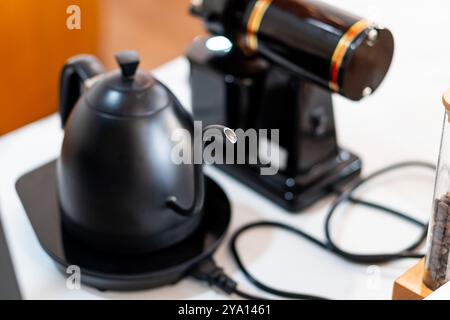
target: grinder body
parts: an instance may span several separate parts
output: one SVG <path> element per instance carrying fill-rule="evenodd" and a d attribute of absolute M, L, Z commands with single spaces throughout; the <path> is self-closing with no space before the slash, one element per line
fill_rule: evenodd
<path fill-rule="evenodd" d="M 338 145 L 333 112 L 332 93 L 336 92 L 352 100 L 359 100 L 375 91 L 387 72 L 392 59 L 394 46 L 392 34 L 388 30 L 348 13 L 317 1 L 283 0 L 236 1 L 232 0 L 204 0 L 197 5 L 193 5 L 192 12 L 203 19 L 207 28 L 215 37 L 195 39 L 187 54 L 191 67 L 192 102 L 195 120 L 203 120 L 205 125 L 212 123 L 221 123 L 232 128 L 253 129 L 279 129 L 280 156 L 277 175 L 260 175 L 262 164 L 236 164 L 218 165 L 225 171 L 290 211 L 296 212 L 308 206 L 359 175 L 362 164 L 359 158 Z M 266 150 L 271 141 L 259 139 L 256 154 L 248 148 L 247 159 L 256 158 L 263 160 L 260 150 Z M 210 41 L 223 35 L 231 41 L 232 46 L 211 46 Z"/>
<path fill-rule="evenodd" d="M 355 101 L 359 100 L 376 90 L 384 78 L 392 61 L 394 49 L 394 40 L 390 31 L 367 20 L 316 0 L 254 0 L 250 1 L 230 0 L 205 0 L 202 5 L 193 7 L 193 13 L 202 17 L 208 30 L 214 34 L 226 35 L 232 42 L 240 46 L 248 55 L 258 54 L 312 82 Z"/>

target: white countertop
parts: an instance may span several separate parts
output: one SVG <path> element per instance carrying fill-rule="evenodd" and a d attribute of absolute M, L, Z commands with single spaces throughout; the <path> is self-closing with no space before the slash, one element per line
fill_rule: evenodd
<path fill-rule="evenodd" d="M 342 145 L 360 155 L 364 162 L 364 175 L 394 162 L 414 159 L 436 162 L 443 114 L 439 96 L 450 86 L 450 45 L 447 32 L 449 24 L 447 17 L 450 5 L 447 0 L 412 1 L 406 6 L 403 1 L 377 0 L 341 0 L 332 2 L 391 27 L 395 35 L 397 46 L 395 61 L 386 81 L 375 95 L 359 103 L 354 103 L 335 96 L 335 109 L 339 138 Z M 83 286 L 81 290 L 66 290 L 65 279 L 39 245 L 14 188 L 15 181 L 23 174 L 57 157 L 63 136 L 58 117 L 53 115 L 0 138 L 0 202 L 2 218 L 23 294 L 26 299 L 99 299 L 109 298 L 130 299 L 218 299 L 225 297 L 190 279 L 184 280 L 177 285 L 147 291 L 123 293 L 101 292 Z M 245 256 L 245 261 L 255 275 L 269 284 L 283 289 L 320 295 L 335 299 L 390 299 L 394 280 L 414 264 L 416 260 L 403 260 L 380 266 L 355 265 L 320 249 L 303 240 L 282 232 L 265 229 L 252 232 L 241 241 L 240 250 Z M 414 227 L 388 216 L 360 207 L 345 206 L 334 221 L 335 237 L 342 246 L 353 251 L 368 253 L 394 251 L 404 247 L 417 237 L 419 231 Z M 243 185 L 213 168 L 207 168 L 206 172 L 226 190 L 233 207 L 233 218 L 230 232 L 245 223 L 262 219 L 268 219 L 289 223 L 323 239 L 323 219 L 331 199 L 326 199 L 301 214 L 291 215 Z M 362 191 L 365 198 L 378 201 L 409 213 L 425 221 L 429 218 L 434 175 L 425 170 L 405 170 L 378 180 Z M 156 70 L 157 77 L 168 85 L 185 105 L 189 107 L 188 69 L 186 61 L 180 58 Z M 249 284 L 237 269 L 227 249 L 228 237 L 216 254 L 216 260 L 240 285 L 243 290 L 261 294 Z M 440 298 L 450 298 L 450 286 L 445 286 L 435 294 Z"/>

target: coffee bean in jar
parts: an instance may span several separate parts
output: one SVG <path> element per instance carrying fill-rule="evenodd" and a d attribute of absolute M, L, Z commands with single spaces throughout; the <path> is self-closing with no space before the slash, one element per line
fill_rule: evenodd
<path fill-rule="evenodd" d="M 425 259 L 425 271 L 423 281 L 430 289 L 435 290 L 450 280 L 450 264 L 449 260 L 450 256 L 450 90 L 443 95 L 443 103 L 445 107 L 445 114 L 438 163 L 437 167 L 435 184 L 433 208 L 428 231 L 427 252 Z"/>
<path fill-rule="evenodd" d="M 433 210 L 434 221 L 430 224 L 428 246 L 428 253 L 426 261 L 426 267 L 424 281 L 429 288 L 434 290 L 447 282 L 447 270 L 449 266 L 450 238 L 450 193 L 447 193 L 440 198 L 434 201 Z"/>

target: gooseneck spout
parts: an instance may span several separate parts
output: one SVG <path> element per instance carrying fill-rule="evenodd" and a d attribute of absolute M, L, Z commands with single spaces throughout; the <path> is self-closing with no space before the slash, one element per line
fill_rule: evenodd
<path fill-rule="evenodd" d="M 189 207 L 185 207 L 178 203 L 177 197 L 173 196 L 169 197 L 167 201 L 167 206 L 173 210 L 180 215 L 187 217 L 193 216 L 201 212 L 203 208 L 205 192 L 204 187 L 204 177 L 202 167 L 202 163 L 194 163 L 194 199 L 193 204 Z M 218 125 L 211 125 L 204 128 L 202 132 L 202 138 L 210 130 L 220 131 L 222 135 L 225 139 L 223 140 L 235 144 L 237 141 L 237 136 L 233 130 L 224 126 Z M 203 143 L 202 149 L 203 151 L 205 144 L 205 140 Z"/>

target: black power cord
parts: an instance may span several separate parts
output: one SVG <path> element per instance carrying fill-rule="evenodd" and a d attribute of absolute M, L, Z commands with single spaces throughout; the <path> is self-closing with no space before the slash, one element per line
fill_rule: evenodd
<path fill-rule="evenodd" d="M 328 246 L 331 251 L 344 258 L 355 263 L 370 264 L 375 263 L 380 264 L 399 259 L 410 258 L 420 258 L 424 256 L 413 252 L 426 240 L 428 228 L 428 225 L 420 221 L 400 212 L 381 205 L 354 198 L 353 193 L 362 186 L 368 182 L 387 173 L 404 168 L 419 167 L 436 170 L 435 166 L 431 164 L 423 162 L 412 161 L 410 162 L 404 162 L 392 165 L 377 171 L 362 179 L 357 182 L 348 190 L 339 195 L 330 208 L 325 221 L 325 233 Z M 332 240 L 331 233 L 331 220 L 338 207 L 343 203 L 348 201 L 365 206 L 367 206 L 398 217 L 406 221 L 414 224 L 422 228 L 422 232 L 419 238 L 411 245 L 398 253 L 388 254 L 363 255 L 350 253 L 342 249 Z"/>
<path fill-rule="evenodd" d="M 306 233 L 301 230 L 286 224 L 272 221 L 261 221 L 245 225 L 240 228 L 233 234 L 229 244 L 231 253 L 239 268 L 250 282 L 261 290 L 273 295 L 284 298 L 295 299 L 325 300 L 325 298 L 312 295 L 281 290 L 271 287 L 265 284 L 252 275 L 244 264 L 237 249 L 237 240 L 247 231 L 259 228 L 268 227 L 272 227 L 284 230 L 297 235 L 324 249 L 333 253 L 351 262 L 362 264 L 383 264 L 397 259 L 414 258 L 420 258 L 424 255 L 414 252 L 426 240 L 428 225 L 399 211 L 387 207 L 379 204 L 355 198 L 353 195 L 355 191 L 368 182 L 380 176 L 398 169 L 418 167 L 434 170 L 436 169 L 434 165 L 428 163 L 417 161 L 410 162 L 404 162 L 392 165 L 377 171 L 366 177 L 359 180 L 351 187 L 347 190 L 343 191 L 338 191 L 338 195 L 327 213 L 324 227 L 325 231 L 326 241 L 323 242 Z M 341 249 L 333 240 L 331 234 L 331 221 L 338 207 L 346 202 L 350 202 L 375 209 L 397 217 L 408 222 L 416 225 L 422 229 L 422 233 L 418 239 L 408 247 L 396 253 L 370 254 L 355 254 Z M 196 279 L 207 282 L 212 286 L 218 287 L 228 294 L 235 294 L 243 298 L 248 299 L 264 300 L 265 298 L 252 295 L 242 291 L 237 288 L 237 284 L 220 269 L 211 258 L 197 267 L 192 274 Z"/>

